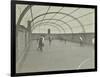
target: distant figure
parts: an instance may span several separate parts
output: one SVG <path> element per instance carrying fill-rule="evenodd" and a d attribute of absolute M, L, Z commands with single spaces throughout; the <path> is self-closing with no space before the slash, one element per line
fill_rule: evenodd
<path fill-rule="evenodd" d="M 80 47 L 82 44 L 83 38 L 81 36 L 80 39 Z"/>
<path fill-rule="evenodd" d="M 92 41 L 93 46 L 95 42 L 94 41 L 94 37 L 92 40 Z"/>
<path fill-rule="evenodd" d="M 42 35 L 39 40 L 39 41 L 38 45 L 39 43 L 38 48 L 41 50 L 39 51 L 43 51 L 44 43 L 44 37 Z"/>
<path fill-rule="evenodd" d="M 39 39 L 38 38 L 37 39 L 36 38 L 37 44 Z"/>
<path fill-rule="evenodd" d="M 50 37 L 49 35 L 49 45 L 51 45 L 52 39 L 51 35 Z"/>
<path fill-rule="evenodd" d="M 67 40 L 65 38 L 64 41 L 66 45 Z"/>

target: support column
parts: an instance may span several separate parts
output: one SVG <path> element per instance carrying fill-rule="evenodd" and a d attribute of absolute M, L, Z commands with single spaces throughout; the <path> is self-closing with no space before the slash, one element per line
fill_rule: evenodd
<path fill-rule="evenodd" d="M 51 30 L 49 28 L 48 30 L 48 34 L 51 34 Z"/>
<path fill-rule="evenodd" d="M 29 34 L 29 46 L 30 44 L 32 32 L 31 34 L 31 21 L 26 22 L 28 23 L 28 27 L 27 27 Z"/>
<path fill-rule="evenodd" d="M 19 50 L 18 45 L 18 36 L 19 38 L 18 33 L 18 28 L 16 26 L 16 62 L 18 59 Z"/>
<path fill-rule="evenodd" d="M 25 31 L 25 47 L 27 47 L 27 31 Z"/>

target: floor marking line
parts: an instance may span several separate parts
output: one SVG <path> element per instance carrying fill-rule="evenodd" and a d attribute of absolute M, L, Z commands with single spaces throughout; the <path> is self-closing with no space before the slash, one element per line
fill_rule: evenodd
<path fill-rule="evenodd" d="M 79 68 L 88 61 L 91 59 L 89 58 L 87 59 L 86 59 L 80 63 L 80 64 L 77 69 L 81 69 Z"/>

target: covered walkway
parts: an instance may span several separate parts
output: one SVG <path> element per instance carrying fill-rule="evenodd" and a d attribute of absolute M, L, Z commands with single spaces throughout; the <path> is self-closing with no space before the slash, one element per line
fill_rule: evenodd
<path fill-rule="evenodd" d="M 56 7 L 58 6 L 44 5 L 33 5 L 17 4 L 16 7 L 16 72 L 19 73 L 31 72 L 48 71 L 65 70 L 69 70 L 90 69 L 96 67 L 94 66 L 95 52 L 95 46 L 94 48 L 95 42 L 95 10 L 96 9 L 88 7 L 90 8 L 72 7 L 68 6 L 64 7 L 62 6 Z M 39 43 L 39 39 L 42 35 L 44 38 L 44 44 L 43 51 L 39 50 L 38 47 Z M 51 41 L 50 43 L 50 38 L 52 38 Z"/>

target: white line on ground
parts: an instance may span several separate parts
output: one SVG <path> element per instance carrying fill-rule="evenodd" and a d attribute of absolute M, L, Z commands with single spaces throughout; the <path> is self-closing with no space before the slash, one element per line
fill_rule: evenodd
<path fill-rule="evenodd" d="M 90 60 L 90 58 L 89 58 L 87 59 L 86 59 L 80 63 L 80 64 L 77 69 L 81 69 L 79 68 L 86 63 L 86 62 Z"/>

